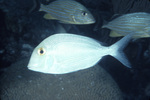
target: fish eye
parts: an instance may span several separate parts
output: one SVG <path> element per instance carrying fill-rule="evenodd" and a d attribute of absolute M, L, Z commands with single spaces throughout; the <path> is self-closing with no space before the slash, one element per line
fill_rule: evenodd
<path fill-rule="evenodd" d="M 41 48 L 38 49 L 38 54 L 40 55 L 44 55 L 46 51 L 45 50 L 45 49 L 41 47 Z"/>
<path fill-rule="evenodd" d="M 82 10 L 82 15 L 85 16 L 87 15 L 87 12 L 83 11 Z"/>

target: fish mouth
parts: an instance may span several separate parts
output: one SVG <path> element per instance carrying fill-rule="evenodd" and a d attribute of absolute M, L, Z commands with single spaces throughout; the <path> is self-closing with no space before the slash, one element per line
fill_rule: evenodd
<path fill-rule="evenodd" d="M 27 67 L 29 70 L 33 70 L 32 67 L 27 66 Z"/>
<path fill-rule="evenodd" d="M 38 70 L 35 68 L 27 66 L 29 70 L 37 72 L 40 72 L 40 70 Z"/>
<path fill-rule="evenodd" d="M 30 70 L 36 70 L 36 68 L 34 66 L 30 67 L 32 66 L 28 66 L 26 67 Z"/>
<path fill-rule="evenodd" d="M 88 24 L 93 24 L 97 21 L 93 20 L 88 21 Z"/>
<path fill-rule="evenodd" d="M 92 24 L 96 22 L 94 19 L 91 23 Z"/>
<path fill-rule="evenodd" d="M 87 21 L 87 22 L 82 23 L 84 25 L 84 24 L 94 24 L 95 23 L 95 21 Z M 81 23 L 80 24 L 81 24 Z"/>

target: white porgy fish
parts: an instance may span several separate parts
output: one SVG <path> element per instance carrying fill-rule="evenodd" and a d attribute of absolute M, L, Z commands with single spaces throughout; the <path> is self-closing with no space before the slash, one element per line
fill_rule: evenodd
<path fill-rule="evenodd" d="M 88 68 L 93 66 L 99 62 L 103 56 L 110 55 L 114 57 L 119 60 L 122 64 L 130 68 L 131 68 L 131 66 L 129 62 L 126 58 L 123 52 L 124 47 L 126 47 L 126 46 L 132 37 L 132 35 L 130 34 L 124 37 L 120 40 L 114 44 L 108 47 L 103 46 L 97 41 L 91 38 L 79 35 L 62 33 L 57 34 L 53 35 L 52 35 L 47 38 L 40 43 L 34 50 L 32 54 L 28 65 L 28 69 L 39 72 L 53 74 L 62 74 L 69 73 L 80 70 Z"/>

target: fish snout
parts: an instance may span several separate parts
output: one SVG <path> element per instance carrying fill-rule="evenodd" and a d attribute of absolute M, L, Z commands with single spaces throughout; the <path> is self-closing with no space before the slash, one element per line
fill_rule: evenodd
<path fill-rule="evenodd" d="M 93 18 L 94 19 L 91 19 L 90 23 L 92 24 L 96 22 L 97 21 Z"/>
<path fill-rule="evenodd" d="M 93 24 L 97 21 L 93 18 L 91 18 L 86 21 L 84 22 L 87 24 Z"/>

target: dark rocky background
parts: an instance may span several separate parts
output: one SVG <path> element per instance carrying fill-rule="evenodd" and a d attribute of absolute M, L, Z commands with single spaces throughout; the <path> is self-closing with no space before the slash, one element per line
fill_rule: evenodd
<path fill-rule="evenodd" d="M 6 68 L 12 64 L 25 58 L 29 58 L 31 54 L 33 49 L 44 39 L 49 36 L 56 33 L 58 24 L 63 26 L 67 31 L 75 34 L 79 34 L 91 37 L 96 39 L 109 45 L 114 43 L 121 38 L 112 38 L 108 36 L 110 30 L 100 28 L 103 24 L 104 20 L 107 21 L 111 20 L 112 16 L 116 14 L 119 15 L 135 12 L 141 12 L 141 11 L 150 13 L 150 0 L 76 0 L 81 3 L 89 9 L 92 13 L 96 20 L 96 23 L 91 25 L 73 25 L 61 24 L 56 21 L 52 20 L 47 20 L 43 18 L 44 12 L 39 12 L 40 3 L 47 4 L 54 0 L 0 0 L 0 57 L 0 68 L 2 73 L 4 68 Z M 99 64 L 110 73 L 115 80 L 118 84 L 124 95 L 124 100 L 150 100 L 150 38 L 140 39 L 133 41 L 129 44 L 125 50 L 125 52 L 134 68 L 131 69 L 125 68 L 122 64 L 112 57 L 108 56 L 103 59 Z"/>

